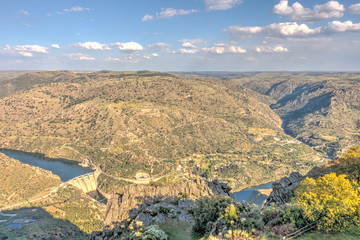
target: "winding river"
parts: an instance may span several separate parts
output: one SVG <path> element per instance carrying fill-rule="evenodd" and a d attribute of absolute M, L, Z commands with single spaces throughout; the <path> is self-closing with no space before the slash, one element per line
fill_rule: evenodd
<path fill-rule="evenodd" d="M 93 170 L 89 168 L 81 167 L 77 162 L 73 162 L 66 160 L 46 158 L 40 157 L 35 155 L 35 154 L 19 151 L 0 149 L 0 152 L 23 163 L 38 167 L 50 171 L 54 174 L 58 175 L 63 182 L 65 182 L 75 177 L 88 173 L 93 172 Z"/>

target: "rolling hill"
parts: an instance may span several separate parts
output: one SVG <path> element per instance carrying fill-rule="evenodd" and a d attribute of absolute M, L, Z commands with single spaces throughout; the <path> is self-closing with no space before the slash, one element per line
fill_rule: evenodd
<path fill-rule="evenodd" d="M 89 158 L 106 173 L 115 177 L 134 178 L 137 173 L 144 172 L 155 178 L 171 174 L 186 176 L 192 172 L 212 178 L 219 177 L 233 185 L 237 189 L 283 176 L 294 170 L 305 172 L 322 159 L 311 148 L 296 141 L 281 131 L 282 120 L 263 101 L 263 96 L 237 84 L 217 80 L 180 78 L 169 74 L 152 72 L 116 72 L 102 71 L 91 73 L 54 72 L 29 73 L 9 80 L 14 86 L 13 91 L 0 99 L 0 147 L 31 152 L 38 152 L 53 158 L 63 158 L 78 161 Z M 18 81 L 27 82 L 18 88 Z M 181 165 L 181 170 L 176 166 Z"/>
<path fill-rule="evenodd" d="M 360 140 L 360 73 L 303 73 L 258 73 L 239 75 L 238 79 L 232 80 L 246 87 L 272 98 L 275 102 L 269 106 L 283 119 L 283 128 L 287 133 L 305 143 L 333 157 L 339 156 L 351 146 L 355 146 L 359 144 Z"/>

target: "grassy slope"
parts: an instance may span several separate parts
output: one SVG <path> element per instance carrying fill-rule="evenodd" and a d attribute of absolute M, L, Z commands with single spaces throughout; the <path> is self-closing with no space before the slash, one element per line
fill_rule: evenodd
<path fill-rule="evenodd" d="M 54 187 L 60 184 L 61 182 L 59 178 L 48 171 L 44 170 L 21 163 L 4 155 L 0 152 L 0 207 L 4 207 L 10 205 L 23 202 L 28 200 L 35 195 L 50 188 Z"/>
<path fill-rule="evenodd" d="M 210 169 L 218 169 L 216 174 L 229 180 L 238 181 L 237 186 L 244 186 L 253 184 L 260 180 L 264 181 L 273 180 L 275 175 L 279 176 L 287 174 L 293 170 L 307 171 L 316 161 L 316 157 L 310 148 L 300 144 L 290 143 L 291 138 L 281 132 L 281 119 L 271 109 L 259 100 L 259 95 L 238 85 L 213 81 L 176 78 L 170 75 L 147 72 L 139 73 L 100 72 L 81 75 L 81 79 L 72 77 L 74 73 L 65 73 L 70 76 L 68 83 L 63 79 L 58 82 L 34 86 L 30 89 L 0 99 L 0 147 L 45 153 L 49 157 L 70 159 L 80 161 L 86 156 L 90 157 L 105 171 L 115 176 L 134 177 L 135 173 L 140 170 L 159 176 L 171 171 L 180 159 L 197 155 L 200 162 Z M 51 75 L 58 76 L 56 72 L 35 73 L 37 75 Z M 214 166 L 215 162 L 222 165 Z"/>
<path fill-rule="evenodd" d="M 51 196 L 46 201 L 38 202 L 33 206 L 44 208 L 42 209 L 46 210 L 54 218 L 68 221 L 80 229 L 83 233 L 89 234 L 94 231 L 98 231 L 102 230 L 103 226 L 103 220 L 102 211 L 106 206 L 101 204 L 84 193 L 76 188 L 69 185 L 67 188 L 61 189 L 55 194 Z M 55 212 L 50 210 L 53 206 L 55 208 L 65 212 L 65 216 L 61 215 L 59 212 Z"/>

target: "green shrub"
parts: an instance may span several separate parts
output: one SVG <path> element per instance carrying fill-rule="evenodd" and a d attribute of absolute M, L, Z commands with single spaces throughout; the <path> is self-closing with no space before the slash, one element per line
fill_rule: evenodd
<path fill-rule="evenodd" d="M 285 214 L 285 211 L 279 207 L 275 206 L 271 206 L 266 208 L 261 212 L 261 213 L 264 224 L 268 226 L 273 226 L 278 225 L 283 223 L 283 218 Z"/>
<path fill-rule="evenodd" d="M 288 209 L 287 209 L 284 216 L 283 217 L 285 223 L 289 223 L 292 226 L 296 228 L 300 228 L 305 227 L 308 223 L 304 217 L 302 213 L 301 209 L 297 208 L 290 208 Z"/>
<path fill-rule="evenodd" d="M 132 226 L 128 229 L 132 230 L 125 235 L 119 236 L 113 239 L 130 240 L 166 240 L 169 238 L 168 237 L 164 231 L 160 229 L 158 225 L 151 225 L 147 227 L 143 228 L 142 227 L 142 222 L 137 222 L 136 224 L 130 225 Z"/>
<path fill-rule="evenodd" d="M 225 213 L 225 210 L 232 201 L 232 199 L 228 197 L 225 197 L 221 195 L 216 196 L 211 198 L 201 198 L 196 201 L 196 207 L 193 209 L 194 213 L 194 221 L 195 219 L 194 231 L 201 234 L 205 234 L 207 230 L 211 227 L 212 223 L 216 221 L 219 217 Z"/>
<path fill-rule="evenodd" d="M 141 239 L 148 240 L 167 240 L 168 238 L 168 237 L 164 231 L 160 229 L 158 225 L 152 225 L 150 226 L 145 228 L 142 234 Z"/>

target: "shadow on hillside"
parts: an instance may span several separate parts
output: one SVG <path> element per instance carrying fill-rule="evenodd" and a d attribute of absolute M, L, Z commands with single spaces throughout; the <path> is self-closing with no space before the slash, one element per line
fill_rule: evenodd
<path fill-rule="evenodd" d="M 126 208 L 122 208 L 121 203 L 117 208 L 124 210 L 117 216 L 123 219 L 119 222 L 115 221 L 111 223 L 114 225 L 122 225 L 126 226 L 130 224 L 140 213 L 144 212 L 157 215 L 157 211 L 161 212 L 162 211 L 168 211 L 164 208 L 170 207 L 171 208 L 173 207 L 185 210 L 189 210 L 195 205 L 195 201 L 187 198 L 187 196 L 183 196 L 180 193 L 178 197 L 172 197 L 161 195 L 162 196 L 151 197 L 149 196 L 136 198 L 138 204 L 132 208 L 127 210 Z M 109 204 L 107 205 L 107 209 L 105 215 L 105 220 L 112 215 L 110 212 L 112 210 L 113 204 L 117 204 L 118 199 L 114 201 L 110 200 Z M 154 206 L 158 204 L 162 206 L 158 206 L 162 210 L 155 210 Z M 125 214 L 127 218 L 123 218 Z M 128 220 L 131 219 L 131 221 Z"/>
<path fill-rule="evenodd" d="M 20 238 L 23 239 L 61 239 L 75 239 L 73 240 L 87 239 L 88 235 L 83 232 L 76 226 L 66 220 L 61 219 L 62 211 L 55 208 L 50 210 L 60 218 L 55 218 L 43 209 L 36 207 L 31 208 L 24 208 L 8 211 L 3 211 L 0 217 L 0 240 Z"/>
<path fill-rule="evenodd" d="M 254 190 L 250 196 L 248 202 L 253 203 L 259 206 L 262 206 L 264 204 L 268 197 L 268 195 L 264 194 L 257 190 Z"/>

